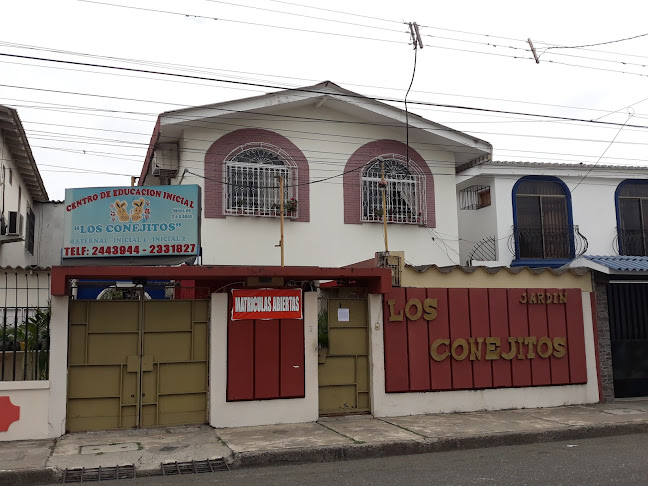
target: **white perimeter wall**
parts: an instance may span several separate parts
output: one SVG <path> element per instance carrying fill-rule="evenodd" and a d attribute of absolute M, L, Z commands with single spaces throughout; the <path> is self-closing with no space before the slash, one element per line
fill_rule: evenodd
<path fill-rule="evenodd" d="M 384 353 L 382 297 L 378 295 L 369 295 L 369 304 L 371 329 L 370 333 L 372 382 L 371 386 L 372 412 L 374 416 L 381 417 L 488 410 L 550 407 L 590 403 L 597 403 L 599 399 L 597 369 L 589 292 L 582 293 L 587 372 L 587 384 L 577 385 L 552 386 L 432 392 L 394 393 L 385 393 Z"/>
<path fill-rule="evenodd" d="M 344 209 L 342 176 L 332 180 L 310 186 L 310 223 L 285 221 L 285 264 L 291 266 L 341 266 L 372 258 L 375 252 L 385 250 L 381 223 L 344 224 Z M 434 177 L 436 210 L 436 231 L 446 234 L 441 241 L 438 234 L 433 242 L 430 230 L 414 225 L 388 224 L 389 248 L 406 251 L 409 261 L 414 264 L 435 263 L 439 265 L 459 264 L 454 154 L 431 144 L 412 131 L 410 135 L 410 144 L 427 162 Z M 349 158 L 359 147 L 373 140 L 382 139 L 404 140 L 402 130 L 359 124 L 309 122 L 306 129 L 303 123 L 258 120 L 258 115 L 252 124 L 256 127 L 273 131 L 287 137 L 302 151 L 309 162 L 310 179 L 315 180 L 342 173 Z M 279 219 L 242 216 L 229 216 L 224 219 L 202 219 L 203 264 L 258 265 L 279 265 L 281 252 L 275 246 L 280 241 Z M 237 114 L 237 120 L 223 119 L 224 125 L 215 121 L 209 130 L 187 129 L 180 141 L 181 155 L 179 175 L 170 182 L 177 185 L 185 168 L 200 175 L 204 175 L 204 157 L 211 144 L 223 135 L 247 124 L 240 119 L 245 114 Z M 312 108 L 289 110 L 289 115 L 352 121 L 356 119 L 342 113 L 322 107 L 314 112 Z M 181 184 L 204 184 L 204 179 L 186 173 Z M 332 134 L 325 137 L 294 132 L 289 130 L 306 130 L 310 132 Z"/>
<path fill-rule="evenodd" d="M 211 307 L 210 351 L 210 377 L 209 424 L 214 427 L 230 427 L 288 423 L 312 422 L 317 420 L 319 411 L 318 388 L 317 316 L 317 292 L 305 292 L 304 297 L 304 336 L 305 392 L 304 398 L 241 401 L 226 402 L 227 378 L 227 329 L 228 315 L 227 294 L 217 293 L 212 294 Z"/>
<path fill-rule="evenodd" d="M 48 381 L 28 381 L 26 382 L 0 382 L 0 397 L 8 396 L 13 405 L 20 407 L 20 415 L 19 420 L 11 424 L 7 432 L 0 432 L 0 441 L 6 441 L 49 438 L 48 413 L 50 386 Z"/>

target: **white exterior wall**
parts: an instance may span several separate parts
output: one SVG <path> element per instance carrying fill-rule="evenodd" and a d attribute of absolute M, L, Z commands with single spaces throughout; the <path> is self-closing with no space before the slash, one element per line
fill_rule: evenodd
<path fill-rule="evenodd" d="M 317 292 L 305 292 L 304 297 L 304 355 L 305 377 L 305 398 L 241 401 L 227 402 L 226 396 L 227 384 L 227 334 L 228 312 L 227 294 L 217 293 L 212 294 L 211 309 L 210 352 L 210 378 L 209 423 L 214 427 L 230 427 L 288 423 L 311 422 L 318 420 L 319 410 L 318 389 L 317 312 Z"/>
<path fill-rule="evenodd" d="M 595 403 L 599 401 L 597 370 L 594 336 L 589 292 L 582 293 L 587 375 L 587 383 L 580 385 L 549 386 L 432 392 L 392 393 L 385 393 L 384 346 L 383 332 L 382 299 L 380 295 L 371 295 L 369 299 L 370 321 L 373 325 L 370 334 L 371 358 L 371 392 L 372 412 L 375 417 L 385 417 L 426 414 L 508 409 L 553 407 L 557 406 Z"/>
<path fill-rule="evenodd" d="M 37 203 L 36 209 L 35 257 L 38 265 L 49 267 L 61 264 L 61 251 L 63 244 L 63 235 L 65 208 L 65 203 L 52 201 L 47 203 Z"/>
<path fill-rule="evenodd" d="M 491 237 L 496 238 L 497 229 L 497 218 L 496 205 L 494 204 L 496 188 L 492 177 L 479 177 L 457 185 L 458 223 L 459 232 L 460 264 L 466 265 L 471 252 L 484 238 Z M 491 201 L 491 205 L 486 207 L 474 210 L 464 210 L 460 209 L 460 191 L 473 185 L 484 186 L 490 186 Z M 496 248 L 496 254 L 499 255 L 499 253 Z"/>
<path fill-rule="evenodd" d="M 573 222 L 588 242 L 587 255 L 612 255 L 617 254 L 616 238 L 617 230 L 615 192 L 621 182 L 628 179 L 648 179 L 648 173 L 640 169 L 623 171 L 614 169 L 598 169 L 587 175 L 588 169 L 579 169 L 541 168 L 518 166 L 493 166 L 483 169 L 493 180 L 491 187 L 492 210 L 496 212 L 496 224 L 484 229 L 481 224 L 466 216 L 470 211 L 458 211 L 461 238 L 472 240 L 476 237 L 475 232 L 479 229 L 485 236 L 496 233 L 498 249 L 498 261 L 482 263 L 491 266 L 500 265 L 509 266 L 514 257 L 509 248 L 509 241 L 513 231 L 513 212 L 512 193 L 515 183 L 524 176 L 535 175 L 553 176 L 563 181 L 571 191 Z M 471 185 L 486 178 L 480 169 L 474 168 L 463 172 L 460 176 L 465 180 L 458 188 Z M 476 210 L 478 214 L 484 210 Z M 473 178 L 465 177 L 472 174 Z"/>
<path fill-rule="evenodd" d="M 50 437 L 49 433 L 48 418 L 49 394 L 49 381 L 7 382 L 0 381 L 0 396 L 8 396 L 13 405 L 20 407 L 19 420 L 11 424 L 6 432 L 0 432 L 0 441 L 7 441 L 33 439 L 42 439 Z"/>
<path fill-rule="evenodd" d="M 220 136 L 247 125 L 276 132 L 291 140 L 304 154 L 309 162 L 310 181 L 341 174 L 349 158 L 361 146 L 373 140 L 386 139 L 404 141 L 403 130 L 361 124 L 278 121 L 270 116 L 269 122 L 256 115 L 252 124 L 239 120 L 244 114 L 237 114 L 238 120 L 218 119 L 209 130 L 187 129 L 179 143 L 181 149 L 180 171 L 171 184 L 204 184 L 204 179 L 187 174 L 182 178 L 184 168 L 204 176 L 204 154 Z M 310 185 L 310 222 L 285 221 L 285 264 L 291 266 L 341 266 L 371 258 L 375 252 L 384 250 L 382 223 L 344 224 L 344 208 L 342 176 L 330 181 Z M 459 263 L 457 237 L 439 241 L 439 234 L 458 235 L 455 188 L 455 167 L 453 154 L 430 145 L 418 135 L 410 134 L 410 145 L 427 161 L 434 178 L 436 211 L 436 241 L 432 240 L 431 231 L 426 228 L 408 224 L 388 224 L 389 247 L 394 250 L 402 250 L 407 253 L 409 261 L 415 264 L 434 263 L 447 265 Z M 203 264 L 264 265 L 279 265 L 280 253 L 276 246 L 280 239 L 279 219 L 243 216 L 229 216 L 224 219 L 202 219 Z M 304 116 L 351 121 L 356 119 L 325 107 L 313 111 L 313 107 L 289 111 L 290 116 Z M 304 133 L 294 133 L 289 130 L 307 130 L 312 134 L 327 133 L 326 137 Z"/>
<path fill-rule="evenodd" d="M 26 231 L 27 207 L 31 208 L 35 215 L 34 253 L 32 254 L 26 251 L 24 241 L 0 244 L 0 266 L 23 267 L 30 265 L 47 266 L 60 263 L 60 251 L 62 244 L 63 227 L 62 222 L 62 213 L 58 216 L 52 211 L 41 212 L 42 203 L 34 202 L 20 174 L 2 137 L 0 135 L 0 176 L 2 180 L 0 186 L 0 209 L 8 223 L 8 211 L 19 211 L 23 217 L 22 232 L 23 238 Z M 41 227 L 44 223 L 50 227 L 45 233 Z M 59 258 L 54 258 L 50 255 L 58 252 Z M 20 208 L 19 205 L 19 191 L 20 193 Z M 9 174 L 10 169 L 12 173 L 11 178 Z"/>

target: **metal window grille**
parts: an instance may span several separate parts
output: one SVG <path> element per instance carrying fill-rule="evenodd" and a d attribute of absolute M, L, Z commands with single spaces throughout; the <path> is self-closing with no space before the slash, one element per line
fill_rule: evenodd
<path fill-rule="evenodd" d="M 394 155 L 377 157 L 367 165 L 362 174 L 362 221 L 382 221 L 384 216 L 390 222 L 418 224 L 425 224 L 427 218 L 425 191 L 425 177 L 420 174 L 414 173 L 415 166 L 413 162 L 407 163 L 404 158 Z M 382 178 L 383 163 L 387 185 L 385 189 L 386 215 L 383 214 L 382 196 L 383 190 L 379 184 Z"/>
<path fill-rule="evenodd" d="M 461 210 L 474 210 L 489 206 L 491 205 L 491 201 L 490 186 L 478 185 L 473 185 L 459 191 L 459 205 Z"/>
<path fill-rule="evenodd" d="M 279 177 L 282 176 L 284 181 L 284 215 L 291 217 L 297 217 L 298 209 L 297 189 L 294 185 L 297 180 L 297 168 L 289 165 L 290 159 L 279 149 L 272 150 L 264 146 L 244 146 L 239 148 L 237 153 L 227 161 L 225 169 L 227 185 L 225 210 L 226 214 L 275 217 L 280 215 L 281 196 L 279 186 Z"/>
<path fill-rule="evenodd" d="M 0 271 L 0 381 L 48 380 L 49 374 L 50 319 L 49 297 L 50 293 L 50 275 L 46 272 L 20 272 Z"/>

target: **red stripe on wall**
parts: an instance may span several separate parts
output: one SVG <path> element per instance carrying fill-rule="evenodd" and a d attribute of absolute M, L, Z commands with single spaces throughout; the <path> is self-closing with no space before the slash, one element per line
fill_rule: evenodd
<path fill-rule="evenodd" d="M 254 398 L 254 322 L 250 320 L 246 321 L 237 321 L 228 323 L 228 346 L 227 369 L 227 401 L 240 400 L 249 400 Z"/>
<path fill-rule="evenodd" d="M 568 289 L 565 291 L 567 298 L 566 308 L 567 334 L 567 354 L 569 359 L 570 377 L 571 384 L 587 383 L 587 374 L 585 348 L 584 325 L 582 303 L 582 294 L 580 289 Z"/>
<path fill-rule="evenodd" d="M 447 290 L 442 288 L 431 288 L 426 290 L 428 298 L 437 300 L 437 318 L 428 322 L 428 331 L 429 339 L 428 343 L 430 347 L 438 339 L 450 339 L 449 320 Z M 452 390 L 452 381 L 451 358 L 449 357 L 441 361 L 437 361 L 430 358 L 430 366 L 431 389 L 434 391 L 447 390 Z M 443 353 L 449 349 L 449 345 L 444 345 L 438 348 L 438 353 Z"/>
<path fill-rule="evenodd" d="M 304 397 L 305 391 L 304 350 L 304 325 L 302 320 L 282 320 L 280 323 L 280 397 L 285 398 Z"/>
<path fill-rule="evenodd" d="M 535 356 L 531 361 L 532 383 L 534 386 L 551 385 L 551 369 L 549 359 L 540 357 L 537 352 L 537 343 L 540 338 L 548 336 L 547 310 L 546 304 L 539 304 L 535 305 L 531 304 L 528 307 L 529 333 L 531 337 L 535 338 L 535 344 L 530 344 L 533 348 L 533 352 Z M 528 289 L 528 292 L 532 293 L 545 295 L 545 289 Z"/>
<path fill-rule="evenodd" d="M 428 326 L 426 321 L 423 316 L 425 312 L 423 308 L 423 304 L 427 297 L 425 288 L 407 288 L 406 292 L 406 296 L 408 303 L 412 299 L 416 299 L 416 302 L 420 303 L 420 310 L 415 304 L 409 307 L 405 307 L 407 323 L 408 354 L 409 366 L 409 391 L 417 391 L 430 390 L 430 372 L 429 363 L 430 357 L 428 343 Z M 412 317 L 416 317 L 420 312 L 420 316 L 415 320 L 408 319 L 408 314 Z"/>
<path fill-rule="evenodd" d="M 386 392 L 397 392 L 408 391 L 409 387 L 408 362 L 408 346 L 406 324 L 404 313 L 405 301 L 405 288 L 394 288 L 390 293 L 385 295 L 384 300 L 384 338 L 385 360 L 385 386 Z M 402 312 L 402 320 L 399 321 L 395 320 L 390 321 L 391 317 L 389 303 L 390 299 L 394 301 L 394 307 L 396 315 Z"/>
<path fill-rule="evenodd" d="M 472 360 L 473 379 L 475 388 L 493 388 L 492 368 L 491 361 L 485 360 L 486 350 L 486 344 L 485 339 L 480 344 L 477 338 L 485 338 L 490 336 L 489 313 L 489 301 L 487 289 L 469 289 L 470 315 L 470 322 L 471 334 L 474 339 L 474 345 L 478 359 Z M 468 358 L 474 357 L 472 351 Z"/>
<path fill-rule="evenodd" d="M 254 399 L 272 398 L 279 397 L 279 320 L 255 320 L 255 374 Z"/>
<path fill-rule="evenodd" d="M 557 337 L 567 338 L 567 331 L 565 309 L 565 304 L 547 304 L 548 330 L 549 336 L 552 340 Z M 569 368 L 569 361 L 567 355 L 560 358 L 555 356 L 555 349 L 554 354 L 550 357 L 550 361 L 552 378 L 552 384 L 566 384 L 570 383 Z M 553 301 L 553 293 L 559 294 L 564 291 L 555 289 L 546 289 L 546 293 L 551 293 Z M 568 343 L 567 354 L 571 353 Z"/>
<path fill-rule="evenodd" d="M 523 293 L 528 292 L 524 289 L 508 289 L 508 302 L 509 320 L 510 336 L 517 338 L 529 337 L 529 331 L 527 311 L 527 305 L 520 302 Z M 512 371 L 512 382 L 514 387 L 531 386 L 531 370 L 530 361 L 527 357 L 526 346 L 522 345 L 517 340 L 515 356 L 511 359 Z"/>
<path fill-rule="evenodd" d="M 457 339 L 464 339 L 468 344 L 470 335 L 470 319 L 469 308 L 468 289 L 454 289 L 448 289 L 448 294 L 451 346 Z M 453 389 L 468 389 L 473 388 L 473 382 L 471 361 L 469 359 L 469 354 L 464 351 L 469 351 L 469 347 L 467 343 L 466 348 L 459 346 L 455 348 L 456 355 L 465 355 L 464 359 L 460 360 L 449 358 L 451 362 Z"/>
<path fill-rule="evenodd" d="M 501 352 L 509 351 L 509 347 L 507 339 L 509 335 L 508 322 L 508 308 L 507 293 L 506 289 L 489 289 L 489 311 L 491 336 L 500 338 L 500 348 Z M 493 371 L 493 387 L 512 387 L 512 381 L 511 362 L 500 358 L 493 361 L 492 365 Z"/>

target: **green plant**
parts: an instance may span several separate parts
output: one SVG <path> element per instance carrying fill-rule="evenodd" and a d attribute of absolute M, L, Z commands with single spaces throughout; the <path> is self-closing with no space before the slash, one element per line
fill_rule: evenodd
<path fill-rule="evenodd" d="M 328 311 L 323 309 L 318 315 L 318 344 L 320 348 L 327 348 L 329 343 L 328 336 Z"/>
<path fill-rule="evenodd" d="M 294 197 L 287 201 L 284 206 L 285 210 L 289 213 L 296 212 L 298 203 L 296 199 Z"/>

